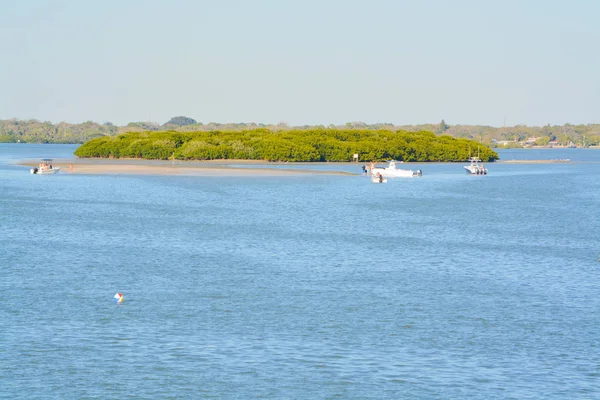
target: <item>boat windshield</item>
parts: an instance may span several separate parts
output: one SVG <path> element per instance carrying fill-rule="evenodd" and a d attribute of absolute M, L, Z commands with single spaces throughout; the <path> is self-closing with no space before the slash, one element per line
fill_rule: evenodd
<path fill-rule="evenodd" d="M 52 159 L 42 159 L 39 164 L 39 167 L 42 168 L 52 168 Z"/>

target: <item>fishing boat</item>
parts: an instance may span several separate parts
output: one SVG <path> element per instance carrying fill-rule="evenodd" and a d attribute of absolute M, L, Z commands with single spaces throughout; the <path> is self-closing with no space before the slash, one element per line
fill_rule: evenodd
<path fill-rule="evenodd" d="M 53 164 L 53 160 L 51 159 L 42 159 L 37 167 L 31 168 L 30 171 L 31 174 L 55 174 L 59 172 L 60 171 L 60 167 L 54 167 Z"/>
<path fill-rule="evenodd" d="M 474 175 L 487 175 L 488 171 L 484 166 L 479 157 L 469 157 L 470 165 L 464 167 L 467 173 Z"/>
<path fill-rule="evenodd" d="M 387 167 L 375 167 L 371 168 L 371 174 L 376 175 L 377 173 L 381 174 L 384 178 L 395 177 L 419 177 L 423 175 L 421 170 L 412 171 L 414 170 L 408 170 L 397 168 L 397 161 L 391 160 Z"/>

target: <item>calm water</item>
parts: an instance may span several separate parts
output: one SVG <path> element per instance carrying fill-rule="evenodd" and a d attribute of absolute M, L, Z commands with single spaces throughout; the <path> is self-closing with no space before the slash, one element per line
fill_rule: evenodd
<path fill-rule="evenodd" d="M 514 150 L 500 152 L 502 159 L 572 159 L 574 164 L 487 164 L 490 176 L 466 176 L 460 164 L 415 165 L 425 171 L 421 179 L 390 180 L 386 185 L 373 184 L 363 176 L 228 177 L 92 176 L 75 175 L 35 176 L 13 162 L 23 158 L 71 158 L 75 145 L 0 145 L 0 397 L 75 399 L 144 398 L 435 399 L 598 399 L 600 395 L 600 150 Z M 320 167 L 360 172 L 360 166 L 345 164 Z M 123 306 L 112 303 L 116 291 L 125 295 Z"/>

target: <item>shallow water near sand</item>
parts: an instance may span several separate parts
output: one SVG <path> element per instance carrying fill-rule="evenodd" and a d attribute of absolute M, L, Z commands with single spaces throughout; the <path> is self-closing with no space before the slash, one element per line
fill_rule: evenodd
<path fill-rule="evenodd" d="M 199 177 L 104 175 L 30 175 L 27 168 L 14 163 L 23 158 L 70 158 L 76 145 L 0 145 L 0 393 L 8 398 L 150 398 L 410 398 L 479 399 L 532 398 L 600 398 L 600 150 L 500 150 L 501 159 L 572 159 L 568 164 L 487 164 L 489 176 L 466 176 L 460 164 L 416 164 L 409 167 L 423 169 L 423 178 L 391 180 L 385 185 L 372 184 L 365 176 L 313 175 L 274 177 Z M 360 173 L 360 164 L 327 164 L 308 167 Z M 114 303 L 113 296 L 120 291 L 126 299 L 121 306 Z"/>

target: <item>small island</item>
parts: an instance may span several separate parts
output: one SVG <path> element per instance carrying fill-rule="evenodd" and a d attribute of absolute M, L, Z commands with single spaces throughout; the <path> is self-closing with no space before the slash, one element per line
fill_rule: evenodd
<path fill-rule="evenodd" d="M 154 160 L 249 160 L 277 162 L 339 162 L 395 160 L 407 162 L 459 162 L 467 160 L 474 155 L 487 162 L 498 160 L 498 154 L 488 147 L 469 139 L 459 139 L 446 135 L 439 136 L 427 131 L 414 132 L 385 130 L 325 129 L 293 130 L 272 131 L 266 128 L 240 131 L 197 131 L 193 132 L 161 131 L 132 132 L 115 136 L 104 136 L 87 141 L 74 152 L 76 156 L 82 158 L 130 158 Z"/>

